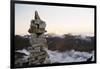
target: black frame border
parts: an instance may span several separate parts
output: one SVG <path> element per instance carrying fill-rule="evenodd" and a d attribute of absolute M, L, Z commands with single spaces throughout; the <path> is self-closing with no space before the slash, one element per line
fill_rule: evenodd
<path fill-rule="evenodd" d="M 15 55 L 14 50 L 15 50 L 14 45 L 14 40 L 15 26 L 15 4 L 32 4 L 39 5 L 52 6 L 56 6 L 69 7 L 73 7 L 88 8 L 94 8 L 94 39 L 95 37 L 94 41 L 95 51 L 94 57 L 95 55 L 95 59 L 94 60 L 96 61 L 84 62 L 78 62 L 64 63 L 60 63 L 46 64 L 40 65 L 30 66 L 26 67 L 28 66 L 22 67 L 21 68 L 39 67 L 43 67 L 54 66 L 69 65 L 75 65 L 86 64 L 90 64 L 97 63 L 97 47 L 96 49 L 97 45 L 97 42 L 96 44 L 97 38 L 96 40 L 97 34 L 95 33 L 97 33 L 96 29 L 97 30 L 96 24 L 97 22 L 96 18 L 97 20 L 97 15 L 96 17 L 97 13 L 97 9 L 96 5 L 88 5 L 76 4 L 72 4 L 58 3 L 45 2 L 41 2 L 27 1 L 21 1 L 11 0 L 10 3 L 10 50 L 11 48 L 10 52 L 11 56 L 10 54 L 10 68 L 14 68 L 15 67 L 14 64 L 14 53 Z"/>

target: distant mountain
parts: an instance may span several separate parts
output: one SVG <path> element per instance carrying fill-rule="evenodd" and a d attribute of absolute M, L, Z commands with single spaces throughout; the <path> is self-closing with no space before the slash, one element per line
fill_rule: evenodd
<path fill-rule="evenodd" d="M 73 49 L 77 51 L 91 51 L 91 50 L 94 50 L 94 37 L 90 36 L 71 35 L 71 34 L 65 34 L 65 35 L 62 35 L 62 37 L 60 36 L 59 38 L 58 35 L 57 36 L 54 36 L 54 35 L 53 36 L 52 35 L 49 35 L 50 37 L 47 37 L 47 41 L 48 41 L 48 46 L 50 50 L 60 50 L 60 51 L 72 50 Z M 63 37 L 63 38 L 62 38 Z"/>
<path fill-rule="evenodd" d="M 14 43 L 15 41 L 14 45 L 16 50 L 22 49 L 25 48 L 32 46 L 31 45 L 29 42 L 29 38 L 24 37 L 26 36 L 15 35 L 14 40 L 15 40 Z"/>
<path fill-rule="evenodd" d="M 46 37 L 49 51 L 50 50 L 56 50 L 61 51 L 72 50 L 73 49 L 77 51 L 90 51 L 94 50 L 94 37 L 90 36 L 84 36 L 76 35 L 78 36 L 69 34 L 62 35 L 46 34 Z M 26 48 L 31 46 L 31 45 L 29 41 L 30 35 L 21 36 L 19 35 L 15 35 L 15 49 L 21 49 Z"/>

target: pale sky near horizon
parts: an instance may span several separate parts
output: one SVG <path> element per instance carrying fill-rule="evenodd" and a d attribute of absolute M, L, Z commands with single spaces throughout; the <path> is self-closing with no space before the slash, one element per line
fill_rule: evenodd
<path fill-rule="evenodd" d="M 29 34 L 28 31 L 28 30 L 30 26 L 30 22 L 33 18 L 34 20 L 34 14 L 35 10 L 37 10 L 41 19 L 46 22 L 46 27 L 47 33 L 63 34 L 71 33 L 80 34 L 94 34 L 94 8 L 87 8 L 73 7 L 69 7 L 65 6 L 67 7 L 53 6 L 41 5 L 37 5 L 21 4 L 15 4 L 15 34 L 20 35 L 24 35 Z"/>

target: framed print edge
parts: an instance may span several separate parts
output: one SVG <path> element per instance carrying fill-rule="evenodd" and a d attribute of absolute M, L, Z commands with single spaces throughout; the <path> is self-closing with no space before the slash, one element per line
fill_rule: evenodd
<path fill-rule="evenodd" d="M 28 1 L 18 1 L 14 0 L 16 1 L 12 0 L 10 2 L 10 20 L 11 18 L 10 23 L 11 21 L 10 27 L 11 25 L 10 32 L 10 46 L 11 44 L 10 50 L 11 48 L 10 52 L 11 56 L 10 57 L 11 63 L 10 61 L 10 66 L 11 68 L 15 68 L 14 62 L 15 64 L 15 57 L 14 59 L 15 54 L 14 50 L 15 50 L 14 44 L 15 45 L 14 43 L 15 39 L 14 41 L 15 27 L 15 4 L 29 4 L 33 5 L 31 4 L 39 5 L 43 5 L 48 6 L 46 5 L 51 6 L 55 6 L 68 7 L 66 6 L 70 7 L 74 7 L 87 8 L 93 8 L 94 10 L 94 43 L 95 49 L 94 47 L 95 51 L 94 54 L 95 52 L 94 57 L 94 61 L 86 62 L 82 61 L 84 62 L 77 62 L 63 63 L 59 63 L 45 64 L 38 65 L 32 66 L 30 66 L 26 67 L 28 66 L 20 67 L 21 68 L 37 67 L 41 67 L 48 66 L 53 66 L 68 65 L 75 65 L 80 64 L 78 65 L 83 64 L 90 64 L 98 62 L 97 61 L 97 56 L 96 58 L 97 54 L 96 56 L 97 53 L 96 44 L 97 46 L 96 42 L 97 38 L 96 40 L 97 35 L 96 32 L 97 34 L 96 29 L 96 24 L 97 20 L 96 22 L 97 17 L 96 19 L 97 15 L 96 17 L 97 13 L 96 9 L 97 11 L 97 9 L 95 5 L 87 5 L 75 4 L 71 4 L 57 3 L 42 2 Z"/>

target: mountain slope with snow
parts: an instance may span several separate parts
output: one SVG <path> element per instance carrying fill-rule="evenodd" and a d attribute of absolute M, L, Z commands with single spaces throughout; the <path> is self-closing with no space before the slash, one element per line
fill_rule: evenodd
<path fill-rule="evenodd" d="M 94 61 L 94 51 L 89 52 L 91 53 L 87 52 L 81 52 L 73 50 L 62 52 L 55 51 L 47 50 L 46 50 L 49 56 L 50 61 L 53 63 L 65 63 L 74 62 L 78 62 L 87 61 L 88 58 L 92 57 L 91 61 Z M 30 52 L 24 49 L 22 50 L 17 50 L 17 52 L 24 53 L 28 55 L 29 56 L 24 56 L 24 58 L 22 59 L 29 57 Z M 26 58 L 26 60 L 27 60 L 27 59 Z"/>
<path fill-rule="evenodd" d="M 94 51 L 90 52 L 92 53 L 84 52 L 74 51 L 74 50 L 63 52 L 53 51 L 47 50 L 48 53 L 50 57 L 51 62 L 54 63 L 56 62 L 61 63 L 75 62 L 88 61 L 86 60 L 92 56 L 92 60 L 90 61 L 94 61 Z"/>

